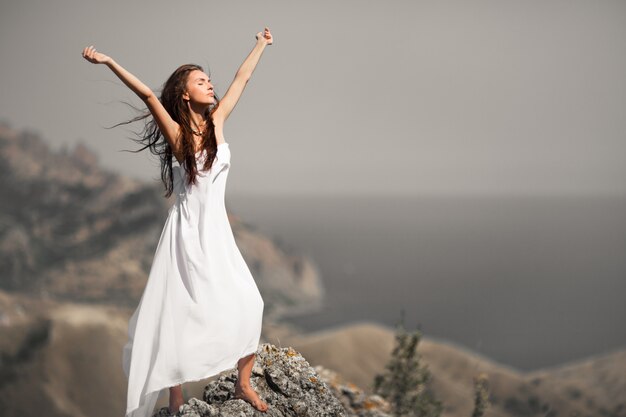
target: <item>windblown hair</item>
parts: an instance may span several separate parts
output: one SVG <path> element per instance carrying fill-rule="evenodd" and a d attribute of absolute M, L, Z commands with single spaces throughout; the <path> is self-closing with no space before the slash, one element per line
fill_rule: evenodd
<path fill-rule="evenodd" d="M 182 96 L 186 90 L 186 86 L 189 74 L 195 70 L 203 71 L 201 66 L 193 64 L 185 64 L 177 68 L 163 85 L 162 92 L 159 100 L 170 115 L 181 127 L 181 134 L 180 141 L 183 158 L 181 165 L 187 174 L 186 178 L 189 185 L 196 183 L 197 170 L 196 157 L 194 151 L 194 137 L 191 125 L 191 117 L 187 106 Z M 149 111 L 145 111 L 144 113 L 128 121 L 116 124 L 113 127 L 147 119 L 143 129 L 138 135 L 141 139 L 132 139 L 144 147 L 132 152 L 139 152 L 149 148 L 152 154 L 159 156 L 161 164 L 161 179 L 164 183 L 166 199 L 173 193 L 172 158 L 174 157 L 172 148 L 160 130 L 155 120 Z M 208 108 L 204 116 L 207 123 L 207 127 L 202 138 L 201 150 L 206 151 L 207 157 L 204 163 L 203 169 L 208 170 L 212 165 L 217 153 L 217 143 L 215 135 L 215 127 L 211 116 L 219 105 L 219 98 L 215 94 L 216 104 Z"/>

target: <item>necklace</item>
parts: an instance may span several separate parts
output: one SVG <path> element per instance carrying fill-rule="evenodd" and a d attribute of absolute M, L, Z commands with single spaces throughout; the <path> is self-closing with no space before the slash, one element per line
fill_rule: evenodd
<path fill-rule="evenodd" d="M 206 132 L 207 127 L 206 120 L 201 130 L 196 130 L 192 128 L 191 129 L 192 133 L 195 135 L 200 136 L 204 136 L 204 135 Z M 197 125 L 194 121 L 194 123 L 197 127 Z"/>

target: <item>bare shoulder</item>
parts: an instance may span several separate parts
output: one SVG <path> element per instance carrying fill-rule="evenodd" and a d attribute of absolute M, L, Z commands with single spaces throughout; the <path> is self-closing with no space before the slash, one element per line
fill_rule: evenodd
<path fill-rule="evenodd" d="M 224 123 L 226 119 L 226 116 L 222 108 L 221 108 L 219 104 L 216 109 L 211 113 L 211 117 L 214 123 Z"/>
<path fill-rule="evenodd" d="M 219 145 L 226 142 L 225 140 L 224 133 L 224 128 L 225 120 L 221 114 L 217 114 L 217 117 L 215 113 L 212 116 L 215 132 L 216 141 L 217 145 Z"/>
<path fill-rule="evenodd" d="M 177 131 L 174 137 L 169 136 L 164 133 L 163 135 L 169 144 L 172 151 L 172 155 L 177 159 L 179 163 L 183 163 L 182 162 L 184 158 L 184 154 L 182 150 L 182 146 L 180 145 L 182 140 L 182 133 L 180 127 L 178 127 Z"/>

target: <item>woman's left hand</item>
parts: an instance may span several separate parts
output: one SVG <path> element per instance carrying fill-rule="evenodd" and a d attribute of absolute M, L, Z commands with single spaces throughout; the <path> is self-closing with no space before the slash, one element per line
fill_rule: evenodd
<path fill-rule="evenodd" d="M 268 27 L 264 27 L 264 32 L 260 32 L 256 34 L 256 38 L 257 40 L 261 39 L 265 41 L 267 45 L 272 45 L 273 41 L 273 38 Z"/>

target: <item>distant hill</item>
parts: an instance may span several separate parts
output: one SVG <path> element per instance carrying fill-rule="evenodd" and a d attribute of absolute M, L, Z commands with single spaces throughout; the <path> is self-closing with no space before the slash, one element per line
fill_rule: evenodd
<path fill-rule="evenodd" d="M 121 366 L 121 349 L 126 340 L 127 322 L 132 309 L 115 306 L 78 304 L 69 302 L 46 301 L 36 297 L 0 291 L 0 387 L 0 404 L 3 416 L 38 417 L 44 409 L 46 417 L 77 416 L 100 417 L 123 414 L 126 395 L 126 381 Z M 625 412 L 626 350 L 596 357 L 557 368 L 526 373 L 520 373 L 465 349 L 424 336 L 418 346 L 418 351 L 433 377 L 433 392 L 445 405 L 443 417 L 470 416 L 473 409 L 473 391 L 472 378 L 480 373 L 488 374 L 492 404 L 485 416 L 519 417 L 528 416 L 596 416 L 623 417 Z M 296 330 L 265 320 L 261 343 L 271 343 L 280 347 L 292 347 L 303 355 L 312 366 L 321 366 L 334 376 L 331 383 L 369 394 L 374 375 L 383 371 L 394 344 L 394 333 L 392 329 L 372 323 L 361 323 L 310 334 L 299 334 Z M 206 380 L 184 384 L 185 399 L 200 398 L 208 381 L 215 380 L 218 375 Z M 161 398 L 156 407 L 167 406 L 167 398 Z"/>
<path fill-rule="evenodd" d="M 142 183 L 102 169 L 95 154 L 81 143 L 72 149 L 53 152 L 42 138 L 27 132 L 16 132 L 5 124 L 0 125 L 0 193 L 3 197 L 0 202 L 0 289 L 72 301 L 105 303 L 135 307 L 145 285 L 158 240 L 169 208 L 173 203 L 173 198 L 165 199 L 162 185 Z M 238 244 L 264 298 L 266 316 L 318 308 L 323 297 L 323 286 L 313 261 L 296 254 L 287 253 L 265 236 L 256 233 L 253 227 L 230 213 L 229 218 Z"/>
<path fill-rule="evenodd" d="M 486 416 L 626 416 L 626 349 L 553 368 L 527 373 L 519 372 L 466 349 L 424 336 L 418 346 L 418 351 L 433 376 L 433 392 L 444 402 L 444 416 L 470 416 L 473 408 L 473 377 L 485 372 L 489 378 L 492 405 Z M 376 374 L 382 371 L 394 346 L 394 330 L 387 327 L 368 322 L 343 326 L 311 334 L 299 335 L 290 330 L 282 332 L 278 330 L 268 336 L 268 342 L 278 345 L 291 346 L 303 354 L 312 365 L 319 365 L 336 371 L 344 378 L 360 387 L 367 393 L 371 393 L 371 385 Z"/>

